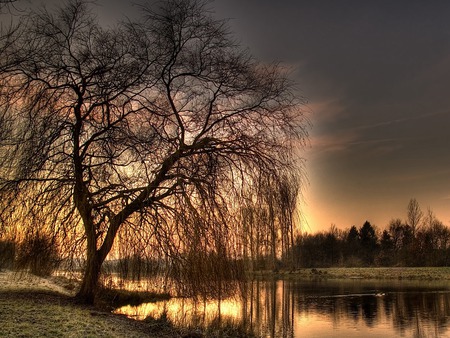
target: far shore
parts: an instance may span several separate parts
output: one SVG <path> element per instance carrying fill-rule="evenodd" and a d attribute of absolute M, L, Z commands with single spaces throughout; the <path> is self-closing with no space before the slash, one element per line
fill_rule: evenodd
<path fill-rule="evenodd" d="M 423 280 L 450 280 L 450 267 L 333 267 L 329 268 L 306 268 L 291 270 L 270 271 L 270 270 L 252 272 L 249 276 L 256 278 L 273 278 L 280 279 L 313 278 L 336 279 L 370 279 Z"/>

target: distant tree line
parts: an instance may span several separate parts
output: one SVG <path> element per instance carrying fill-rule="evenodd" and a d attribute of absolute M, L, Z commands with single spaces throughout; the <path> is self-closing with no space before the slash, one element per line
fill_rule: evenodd
<path fill-rule="evenodd" d="M 345 230 L 339 230 L 335 226 L 331 226 L 330 230 L 312 234 L 305 233 L 297 236 L 293 249 L 296 267 L 321 267 L 344 266 L 350 267 L 355 266 L 446 266 L 450 265 L 450 228 L 444 225 L 429 208 L 425 214 L 420 210 L 419 203 L 414 199 L 410 199 L 407 210 L 407 217 L 404 222 L 399 218 L 392 219 L 385 230 L 378 229 L 367 220 L 361 227 L 353 226 Z"/>

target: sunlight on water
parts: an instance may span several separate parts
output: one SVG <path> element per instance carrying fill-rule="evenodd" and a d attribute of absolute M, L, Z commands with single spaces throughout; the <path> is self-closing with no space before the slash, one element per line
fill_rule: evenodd
<path fill-rule="evenodd" d="M 448 283 L 399 281 L 346 281 L 304 280 L 302 281 L 273 281 L 269 282 L 257 281 L 249 283 L 247 295 L 242 299 L 228 299 L 220 301 L 195 302 L 191 299 L 177 298 L 162 302 L 143 304 L 139 306 L 127 306 L 117 309 L 116 313 L 124 314 L 135 319 L 142 320 L 149 316 L 156 318 L 166 318 L 176 325 L 190 327 L 198 327 L 221 323 L 231 323 L 249 328 L 259 336 L 266 337 L 394 337 L 398 336 L 411 337 L 444 337 L 450 334 L 448 330 L 450 322 L 450 289 Z"/>
<path fill-rule="evenodd" d="M 173 298 L 167 301 L 143 304 L 139 306 L 125 306 L 116 310 L 115 313 L 124 314 L 131 318 L 142 320 L 149 316 L 156 318 L 160 318 L 165 315 L 170 321 L 179 325 L 190 326 L 200 323 L 203 325 L 209 325 L 220 316 L 222 319 L 233 320 L 239 320 L 242 312 L 242 304 L 238 301 L 231 299 L 219 301 L 215 301 L 195 302 L 194 300 L 185 298 Z"/>

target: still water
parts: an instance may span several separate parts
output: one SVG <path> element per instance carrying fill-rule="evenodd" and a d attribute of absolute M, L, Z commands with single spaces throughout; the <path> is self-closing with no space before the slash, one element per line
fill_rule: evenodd
<path fill-rule="evenodd" d="M 188 299 L 172 299 L 168 301 L 119 308 L 115 311 L 139 320 L 151 316 L 155 318 L 166 316 L 177 325 L 193 327 L 215 324 L 250 327 L 259 337 L 440 337 L 450 337 L 450 282 L 390 280 L 383 281 L 351 280 L 279 280 L 277 281 L 254 281 L 248 284 L 247 295 L 244 299 L 236 299 L 232 298 L 219 301 L 194 302 Z"/>

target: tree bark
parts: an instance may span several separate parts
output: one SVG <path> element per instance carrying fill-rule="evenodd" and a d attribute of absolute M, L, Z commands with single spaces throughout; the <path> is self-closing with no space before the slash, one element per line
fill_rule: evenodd
<path fill-rule="evenodd" d="M 88 250 L 87 264 L 85 268 L 82 282 L 79 290 L 75 297 L 78 302 L 88 304 L 93 304 L 95 299 L 96 294 L 98 293 L 99 281 L 101 270 L 101 266 L 103 262 L 97 250 Z"/>

